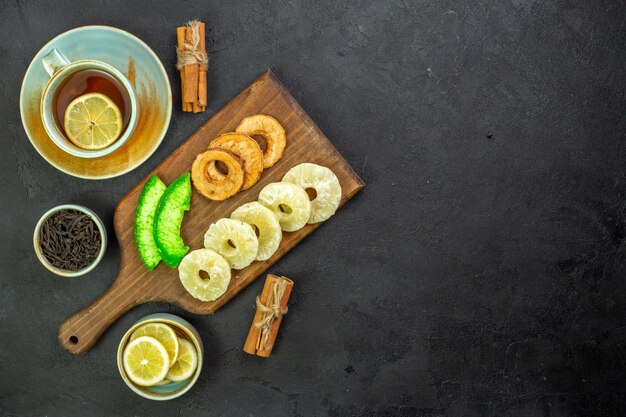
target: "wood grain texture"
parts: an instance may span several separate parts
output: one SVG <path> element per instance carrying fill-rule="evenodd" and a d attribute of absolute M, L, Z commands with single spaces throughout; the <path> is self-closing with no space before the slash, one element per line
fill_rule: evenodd
<path fill-rule="evenodd" d="M 154 271 L 148 271 L 141 262 L 134 241 L 133 229 L 135 208 L 144 183 L 150 175 L 157 174 L 167 185 L 190 168 L 196 156 L 206 150 L 211 140 L 223 133 L 233 131 L 242 118 L 257 113 L 270 114 L 283 125 L 287 133 L 287 145 L 282 159 L 274 166 L 266 170 L 256 185 L 224 202 L 209 201 L 194 189 L 190 209 L 184 218 L 181 234 L 192 250 L 203 248 L 203 237 L 210 224 L 223 217 L 227 217 L 238 207 L 245 203 L 256 200 L 261 189 L 269 183 L 279 181 L 290 168 L 302 162 L 310 162 L 329 167 L 337 176 L 342 187 L 341 207 L 365 185 L 345 160 L 273 74 L 269 70 L 254 82 L 211 118 L 120 201 L 115 210 L 114 219 L 115 232 L 119 243 L 121 260 L 118 275 L 111 287 L 92 303 L 65 321 L 59 328 L 58 339 L 61 345 L 73 354 L 85 353 L 95 344 L 104 331 L 122 315 L 136 305 L 152 301 L 166 301 L 177 305 L 192 313 L 207 314 L 215 312 L 265 271 L 321 224 L 307 225 L 297 232 L 285 233 L 277 252 L 268 260 L 254 263 L 242 270 L 233 270 L 231 282 L 225 294 L 216 301 L 205 302 L 192 298 L 180 283 L 177 269 L 171 269 L 162 263 Z"/>

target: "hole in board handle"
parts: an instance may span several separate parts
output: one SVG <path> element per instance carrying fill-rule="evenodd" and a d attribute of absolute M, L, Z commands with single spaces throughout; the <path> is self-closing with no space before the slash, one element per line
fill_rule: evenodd
<path fill-rule="evenodd" d="M 78 343 L 78 337 L 76 336 L 72 336 L 69 338 L 69 342 L 74 345 Z"/>

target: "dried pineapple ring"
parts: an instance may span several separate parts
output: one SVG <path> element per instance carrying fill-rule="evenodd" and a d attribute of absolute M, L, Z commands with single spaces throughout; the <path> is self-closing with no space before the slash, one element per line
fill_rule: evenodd
<path fill-rule="evenodd" d="M 208 249 L 214 250 L 223 256 L 230 264 L 233 269 L 242 269 L 248 266 L 255 258 L 258 251 L 258 240 L 253 228 L 248 224 L 241 221 L 227 218 L 222 218 L 210 226 L 204 237 L 204 246 Z"/>
<path fill-rule="evenodd" d="M 229 151 L 220 149 L 209 149 L 196 157 L 192 167 L 191 174 L 195 188 L 207 198 L 220 201 L 225 200 L 238 192 L 242 187 L 244 180 L 244 171 L 240 160 L 234 154 Z M 215 161 L 219 161 L 225 164 L 228 170 L 227 175 L 222 179 L 215 179 L 210 177 L 207 170 L 208 164 Z"/>
<path fill-rule="evenodd" d="M 225 293 L 231 280 L 231 271 L 229 263 L 220 255 L 215 251 L 207 249 L 199 249 L 189 253 L 184 257 L 179 265 L 179 277 L 182 284 L 185 288 L 193 297 L 202 301 L 211 301 L 215 300 Z M 204 271 L 209 275 L 209 279 L 203 279 L 198 272 Z"/>
<path fill-rule="evenodd" d="M 284 182 L 271 183 L 264 187 L 259 194 L 258 201 L 271 210 L 277 215 L 282 230 L 290 232 L 298 230 L 305 226 L 310 217 L 311 211 L 311 204 L 307 193 L 300 187 L 290 183 Z"/>
<path fill-rule="evenodd" d="M 243 119 L 237 127 L 235 131 L 249 136 L 260 135 L 265 139 L 267 146 L 263 156 L 263 167 L 268 168 L 274 165 L 277 161 L 281 159 L 286 143 L 286 134 L 284 129 L 277 120 L 270 116 L 262 114 L 257 114 Z"/>
<path fill-rule="evenodd" d="M 282 239 L 282 232 L 278 218 L 274 212 L 261 204 L 257 202 L 251 202 L 243 205 L 236 209 L 230 216 L 233 219 L 237 219 L 249 224 L 257 229 L 259 245 L 257 254 L 255 260 L 260 261 L 267 260 L 275 253 L 279 246 Z"/>
<path fill-rule="evenodd" d="M 316 223 L 326 220 L 335 213 L 340 203 L 342 192 L 341 186 L 335 174 L 329 168 L 311 163 L 302 163 L 290 169 L 283 178 L 282 181 L 294 184 L 306 190 L 310 188 L 315 190 L 316 197 L 311 201 L 311 215 L 308 221 L 309 224 Z"/>
<path fill-rule="evenodd" d="M 241 190 L 246 190 L 255 184 L 259 179 L 263 171 L 263 153 L 258 143 L 253 139 L 246 135 L 239 133 L 225 133 L 212 141 L 209 146 L 209 149 L 216 148 L 227 150 L 233 153 L 241 160 L 244 170 L 244 181 Z M 222 179 L 226 176 L 216 169 L 215 162 L 210 162 L 207 169 L 210 177 L 216 179 Z"/>

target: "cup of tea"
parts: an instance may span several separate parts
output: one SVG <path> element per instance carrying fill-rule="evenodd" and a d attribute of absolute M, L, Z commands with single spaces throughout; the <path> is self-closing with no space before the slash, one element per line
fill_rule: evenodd
<path fill-rule="evenodd" d="M 134 131 L 138 118 L 137 98 L 130 82 L 120 71 L 107 63 L 91 59 L 70 61 L 59 51 L 54 48 L 42 58 L 43 66 L 51 77 L 44 88 L 40 105 L 41 116 L 44 127 L 51 140 L 60 148 L 71 155 L 83 158 L 97 158 L 112 153 L 123 145 Z"/>

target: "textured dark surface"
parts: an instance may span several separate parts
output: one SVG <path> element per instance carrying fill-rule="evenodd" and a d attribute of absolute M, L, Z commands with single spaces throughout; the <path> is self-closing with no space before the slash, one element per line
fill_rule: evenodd
<path fill-rule="evenodd" d="M 622 1 L 566 1 L 562 0 L 279 2 L 79 1 L 58 3 L 3 0 L 0 4 L 0 124 L 2 132 L 0 207 L 0 416 L 352 416 L 623 416 L 626 405 L 626 176 L 626 25 L 626 9 Z M 366 189 L 271 270 L 294 278 L 296 289 L 273 356 L 265 361 L 241 353 L 261 279 L 212 317 L 194 316 L 163 304 L 142 305 L 122 318 L 87 356 L 68 355 L 56 342 L 57 325 L 108 287 L 118 268 L 118 248 L 113 241 L 102 264 L 92 273 L 80 279 L 61 279 L 46 272 L 37 262 L 31 247 L 31 232 L 39 216 L 53 205 L 74 201 L 94 209 L 104 218 L 110 231 L 114 205 L 129 189 L 211 115 L 267 68 L 272 69 L 366 182 Z M 33 150 L 22 128 L 18 108 L 20 81 L 33 55 L 48 40 L 64 30 L 87 24 L 110 24 L 132 32 L 151 46 L 167 66 L 177 102 L 180 92 L 174 62 L 175 26 L 194 16 L 207 21 L 210 56 L 209 107 L 204 115 L 174 113 L 166 141 L 146 164 L 121 178 L 97 182 L 75 179 L 52 168 Z M 207 360 L 197 386 L 184 397 L 165 403 L 150 402 L 133 394 L 119 378 L 114 358 L 120 336 L 137 318 L 156 311 L 173 311 L 192 321 L 204 338 Z"/>

